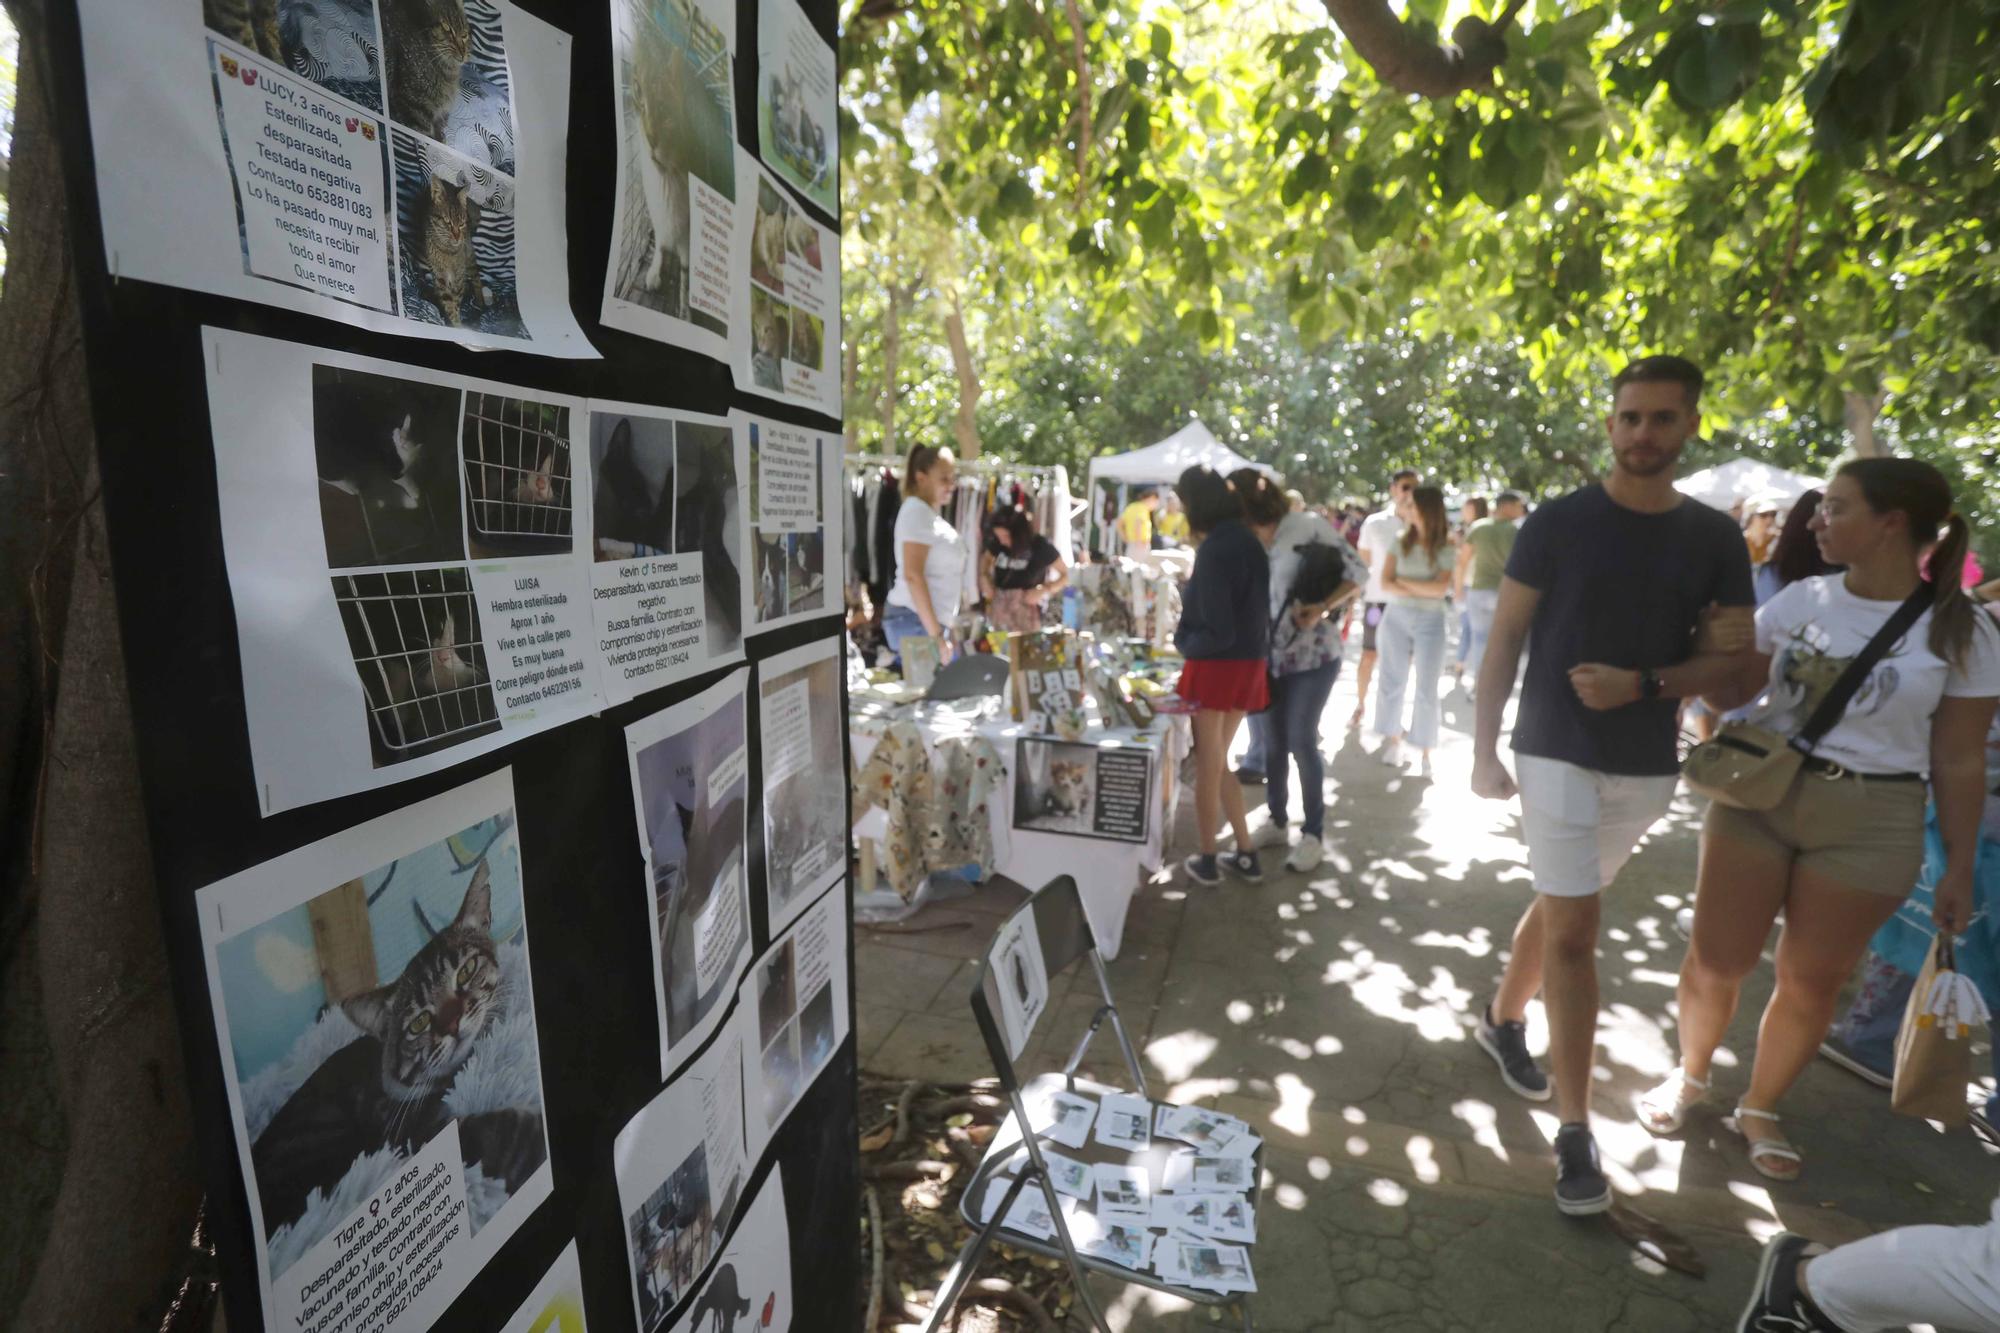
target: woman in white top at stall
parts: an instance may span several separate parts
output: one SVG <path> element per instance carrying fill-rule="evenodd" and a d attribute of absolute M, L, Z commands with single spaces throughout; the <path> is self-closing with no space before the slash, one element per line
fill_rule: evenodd
<path fill-rule="evenodd" d="M 899 656 L 902 639 L 924 634 L 938 640 L 941 661 L 951 656 L 945 634 L 958 613 L 963 592 L 965 553 L 958 533 L 940 514 L 956 487 L 955 460 L 950 448 L 916 445 L 908 454 L 903 480 L 903 498 L 894 526 L 895 580 L 886 602 L 882 625 L 886 644 Z"/>
<path fill-rule="evenodd" d="M 1911 892 L 1924 858 L 1926 779 L 1934 794 L 1948 865 L 1935 890 L 1934 920 L 1943 931 L 1962 931 L 1972 916 L 1974 861 L 1985 797 L 1985 740 L 2000 694 L 2000 631 L 1950 576 L 1930 587 L 1928 607 L 1871 672 L 1773 810 L 1749 811 L 1713 803 L 1703 831 L 1691 941 L 1678 981 L 1680 1068 L 1640 1102 L 1641 1121 L 1655 1133 L 1673 1133 L 1707 1090 L 1714 1052 L 1730 1026 L 1743 978 L 1756 966 L 1774 920 L 1784 917 L 1775 955 L 1776 984 L 1761 1020 L 1754 1062 L 1732 1126 L 1747 1140 L 1751 1167 L 1773 1179 L 1796 1179 L 1802 1158 L 1780 1129 L 1777 1107 L 1828 1033 L 1838 993 L 1873 936 Z M 1908 458 L 1866 458 L 1846 463 L 1830 482 L 1811 525 L 1823 558 L 1847 571 L 1800 579 L 1776 594 L 1756 611 L 1755 648 L 1731 687 L 1708 698 L 1721 711 L 1764 695 L 1751 720 L 1784 736 L 1796 735 L 1840 674 L 1905 600 L 1923 586 L 1919 555 L 1939 540 L 1932 568 L 1958 571 L 1970 537 L 1943 476 L 1928 464 Z"/>

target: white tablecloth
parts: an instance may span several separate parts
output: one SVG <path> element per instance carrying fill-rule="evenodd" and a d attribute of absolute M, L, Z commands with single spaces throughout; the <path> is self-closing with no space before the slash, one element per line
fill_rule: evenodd
<path fill-rule="evenodd" d="M 1161 716 L 1146 730 L 1155 738 L 1144 746 L 1155 754 L 1148 797 L 1147 839 L 1140 843 L 1014 828 L 1016 741 L 1033 734 L 1007 716 L 1003 705 L 998 717 L 981 717 L 939 706 L 921 706 L 914 712 L 895 710 L 857 694 L 853 707 L 879 727 L 891 721 L 913 721 L 934 757 L 936 743 L 946 737 L 976 735 L 989 739 L 999 753 L 1006 776 L 997 782 L 989 805 L 995 864 L 988 868 L 1032 890 L 1063 874 L 1074 875 L 1101 951 L 1108 958 L 1117 956 L 1130 901 L 1145 874 L 1162 869 L 1173 812 L 1166 803 L 1178 793 L 1178 770 L 1190 747 L 1190 730 L 1184 718 Z M 1131 728 L 1107 729 L 1092 725 L 1084 742 L 1101 745 L 1135 745 L 1143 733 Z M 880 839 L 887 831 L 887 814 L 878 807 L 856 822 L 856 834 Z M 856 766 L 867 763 L 878 736 L 851 725 L 851 738 Z"/>

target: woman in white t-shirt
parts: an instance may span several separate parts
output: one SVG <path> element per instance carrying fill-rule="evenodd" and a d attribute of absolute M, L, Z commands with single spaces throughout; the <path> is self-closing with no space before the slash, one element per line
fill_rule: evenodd
<path fill-rule="evenodd" d="M 899 655 L 902 639 L 925 634 L 939 641 L 941 660 L 950 658 L 945 633 L 958 612 L 963 589 L 965 555 L 958 533 L 940 514 L 956 486 L 955 461 L 950 448 L 917 445 L 908 454 L 903 480 L 903 499 L 894 524 L 895 579 L 884 608 L 883 633 L 890 650 Z"/>
<path fill-rule="evenodd" d="M 1780 910 L 1785 923 L 1776 949 L 1776 985 L 1762 1018 L 1754 1065 L 1732 1127 L 1747 1140 L 1752 1167 L 1773 1180 L 1796 1179 L 1802 1159 L 1783 1134 L 1775 1109 L 1828 1033 L 1838 992 L 1873 936 L 1909 894 L 1923 860 L 1926 778 L 1934 791 L 1949 864 L 1937 887 L 1934 917 L 1942 930 L 1961 930 L 1972 918 L 1974 861 L 1984 800 L 1984 740 L 2000 697 L 2000 630 L 1950 578 L 1935 586 L 1931 605 L 1876 666 L 1813 752 L 1784 800 L 1767 812 L 1711 805 L 1703 834 L 1693 929 L 1678 988 L 1681 1067 L 1640 1102 L 1640 1121 L 1656 1133 L 1673 1133 L 1707 1090 L 1712 1058 L 1735 1012 L 1741 981 L 1753 969 Z M 1750 720 L 1785 736 L 1796 735 L 1846 666 L 1921 583 L 1919 554 L 1943 531 L 1935 568 L 1959 570 L 1969 536 L 1941 473 L 1919 460 L 1875 458 L 1850 461 L 1833 478 L 1812 524 L 1822 556 L 1847 571 L 1802 579 L 1778 592 L 1756 612 L 1756 647 L 1732 688 L 1709 698 L 1721 710 L 1762 697 Z"/>

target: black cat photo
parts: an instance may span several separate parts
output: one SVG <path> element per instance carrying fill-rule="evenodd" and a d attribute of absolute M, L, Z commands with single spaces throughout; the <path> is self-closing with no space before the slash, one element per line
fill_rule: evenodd
<path fill-rule="evenodd" d="M 594 559 L 601 562 L 673 554 L 675 538 L 674 424 L 666 419 L 592 414 L 591 450 L 594 490 L 592 511 Z"/>
<path fill-rule="evenodd" d="M 322 525 L 329 566 L 334 569 L 463 561 L 466 557 L 456 459 L 461 393 L 454 388 L 317 364 L 312 371 L 313 440 Z"/>
<path fill-rule="evenodd" d="M 505 816 L 475 826 L 338 887 L 227 941 L 218 950 L 218 971 L 250 1149 L 248 1162 L 275 1277 L 350 1219 L 386 1179 L 456 1123 L 470 1225 L 475 1235 L 548 1161 L 516 846 Z"/>

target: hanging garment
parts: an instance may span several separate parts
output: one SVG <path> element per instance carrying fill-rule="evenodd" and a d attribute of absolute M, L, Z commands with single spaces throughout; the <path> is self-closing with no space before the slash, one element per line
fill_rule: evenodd
<path fill-rule="evenodd" d="M 991 805 L 995 784 L 1005 775 L 999 754 L 991 740 L 980 736 L 944 737 L 937 744 L 933 767 L 932 799 L 926 833 L 926 854 L 930 870 L 953 873 L 974 866 L 982 880 L 994 869 Z"/>
<path fill-rule="evenodd" d="M 879 806 L 889 817 L 881 868 L 892 889 L 907 902 L 912 899 L 929 871 L 925 847 L 933 789 L 932 764 L 916 725 L 903 721 L 889 725 L 867 761 L 854 776 L 853 789 L 858 814 Z"/>

